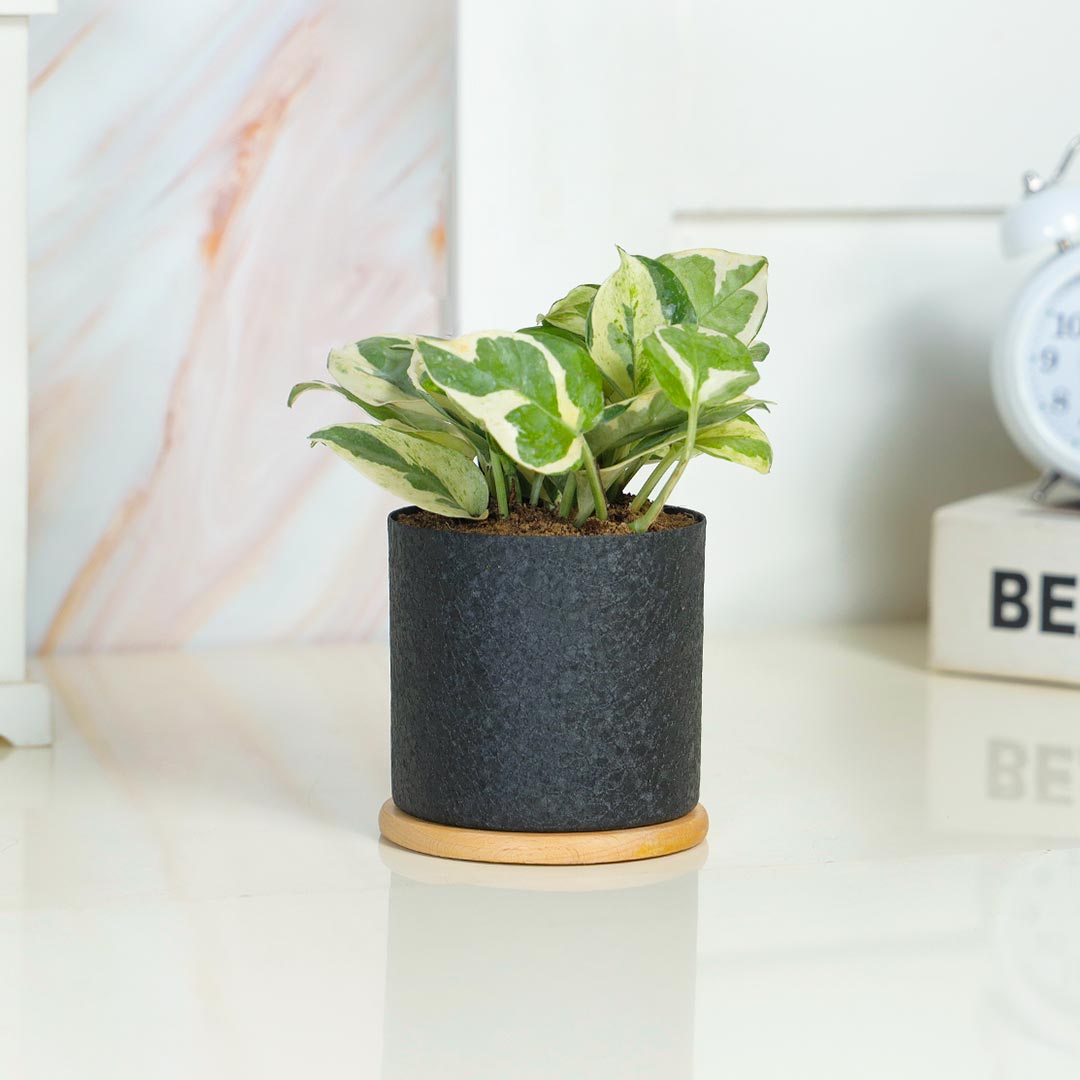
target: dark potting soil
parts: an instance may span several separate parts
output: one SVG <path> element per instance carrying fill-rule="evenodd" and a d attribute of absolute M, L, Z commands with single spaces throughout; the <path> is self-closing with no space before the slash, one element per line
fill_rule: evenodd
<path fill-rule="evenodd" d="M 629 504 L 609 506 L 609 520 L 602 522 L 591 516 L 579 529 L 574 524 L 541 507 L 514 505 L 508 517 L 500 518 L 494 511 L 487 519 L 480 521 L 445 517 L 423 510 L 397 516 L 397 521 L 411 526 L 439 530 L 490 535 L 569 536 L 593 536 L 631 534 L 630 522 L 639 517 L 641 512 L 631 513 Z M 696 519 L 688 514 L 662 511 L 647 531 L 654 532 L 680 528 L 694 524 Z"/>

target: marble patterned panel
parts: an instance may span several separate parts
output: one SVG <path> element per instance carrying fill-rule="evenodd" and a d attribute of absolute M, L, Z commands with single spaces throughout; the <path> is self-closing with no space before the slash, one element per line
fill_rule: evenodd
<path fill-rule="evenodd" d="M 382 635 L 385 616 L 384 515 L 394 502 L 328 454 L 306 448 L 304 435 L 342 410 L 313 394 L 290 412 L 283 403 L 292 382 L 319 374 L 329 345 L 385 329 L 440 330 L 446 298 L 445 218 L 451 125 L 453 5 L 445 0 L 244 0 L 226 5 L 210 0 L 65 0 L 59 15 L 34 21 L 31 46 L 31 511 L 29 615 L 32 646 L 42 651 L 97 650 L 269 640 L 348 639 Z"/>

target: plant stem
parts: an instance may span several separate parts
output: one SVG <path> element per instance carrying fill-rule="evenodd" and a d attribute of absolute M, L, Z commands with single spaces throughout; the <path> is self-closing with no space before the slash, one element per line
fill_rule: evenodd
<path fill-rule="evenodd" d="M 606 521 L 608 516 L 606 498 L 597 467 L 595 457 L 583 439 L 583 456 L 593 498 L 595 513 L 599 521 Z"/>
<path fill-rule="evenodd" d="M 631 512 L 636 512 L 640 510 L 660 480 L 678 456 L 679 449 L 677 446 L 670 449 L 656 466 L 632 501 L 630 508 Z"/>
<path fill-rule="evenodd" d="M 681 477 L 688 463 L 688 458 L 680 461 L 677 467 L 672 473 L 656 500 L 652 502 L 646 513 L 631 523 L 631 529 L 636 532 L 646 532 L 655 519 L 663 509 L 671 492 Z"/>
<path fill-rule="evenodd" d="M 559 516 L 564 519 L 569 517 L 569 514 L 572 507 L 576 486 L 576 473 L 568 473 L 559 505 Z"/>
<path fill-rule="evenodd" d="M 501 517 L 507 517 L 509 513 L 509 508 L 505 481 L 499 453 L 492 448 L 490 459 L 491 476 L 494 482 L 496 499 L 499 513 Z"/>
<path fill-rule="evenodd" d="M 635 532 L 643 532 L 647 530 L 664 507 L 672 491 L 684 472 L 692 456 L 696 442 L 697 424 L 699 408 L 698 391 L 694 391 L 688 412 L 687 435 L 682 447 L 679 463 L 665 484 L 656 500 L 652 502 L 647 512 L 630 525 Z"/>
<path fill-rule="evenodd" d="M 530 491 L 529 504 L 535 508 L 538 504 L 544 481 L 544 474 L 538 472 L 533 480 Z"/>
<path fill-rule="evenodd" d="M 633 463 L 625 467 L 618 473 L 607 489 L 607 496 L 611 502 L 623 497 L 625 487 L 637 470 L 637 465 Z"/>

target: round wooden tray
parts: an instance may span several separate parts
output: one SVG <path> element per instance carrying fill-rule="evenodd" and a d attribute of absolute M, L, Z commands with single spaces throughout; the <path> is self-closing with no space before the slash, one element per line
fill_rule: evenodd
<path fill-rule="evenodd" d="M 681 818 L 653 825 L 611 831 L 548 833 L 511 832 L 461 828 L 426 822 L 402 811 L 388 799 L 379 814 L 380 831 L 386 839 L 412 851 L 445 858 L 480 862 L 543 865 L 588 865 L 648 859 L 684 851 L 702 842 L 708 832 L 708 816 L 701 803 Z"/>

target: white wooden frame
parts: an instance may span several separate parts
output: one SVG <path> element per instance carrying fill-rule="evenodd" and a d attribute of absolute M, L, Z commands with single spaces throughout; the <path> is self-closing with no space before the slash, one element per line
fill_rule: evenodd
<path fill-rule="evenodd" d="M 5 164 L 0 173 L 0 409 L 0 737 L 16 746 L 48 745 L 52 738 L 49 694 L 44 686 L 27 681 L 26 660 L 27 504 L 28 498 L 28 385 L 26 156 L 27 150 L 28 15 L 55 11 L 53 0 L 0 0 L 0 160 Z"/>

